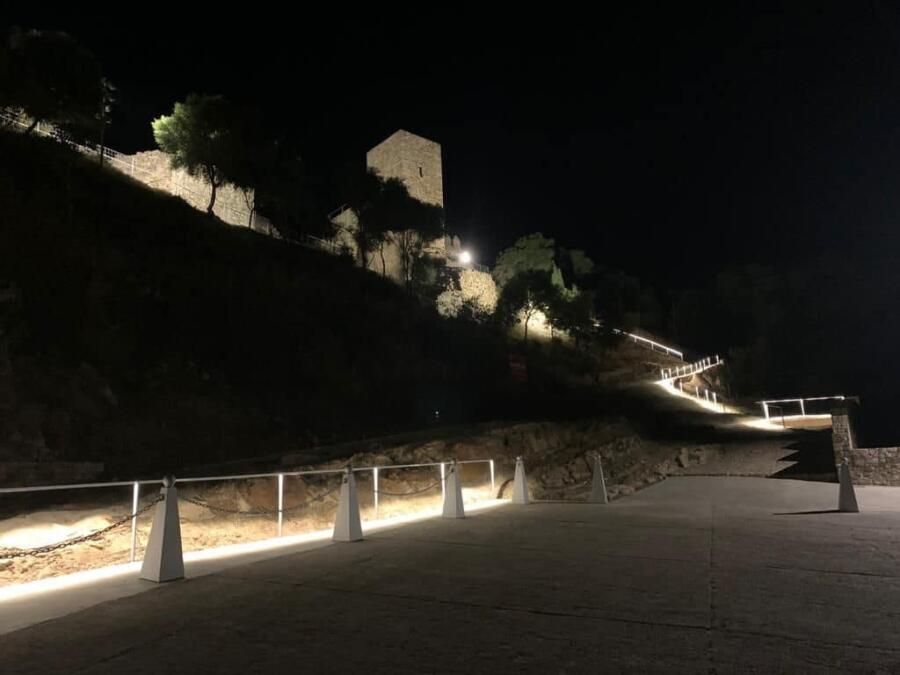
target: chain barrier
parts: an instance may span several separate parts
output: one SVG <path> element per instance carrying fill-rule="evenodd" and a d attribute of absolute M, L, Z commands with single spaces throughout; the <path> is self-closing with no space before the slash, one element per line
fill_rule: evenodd
<path fill-rule="evenodd" d="M 136 512 L 128 515 L 116 521 L 105 527 L 90 533 L 59 542 L 29 549 L 9 548 L 0 548 L 0 559 L 14 559 L 28 556 L 45 554 L 99 538 L 109 532 L 129 522 L 148 511 L 164 499 L 164 495 L 159 496 Z"/>
<path fill-rule="evenodd" d="M 376 490 L 375 492 L 380 495 L 400 497 L 406 496 L 410 496 L 426 492 L 435 488 L 443 483 L 446 479 L 440 479 L 434 483 L 423 488 L 407 492 L 393 492 L 382 490 Z"/>
<path fill-rule="evenodd" d="M 233 509 L 225 507 L 214 506 L 199 498 L 179 496 L 179 499 L 192 504 L 209 510 L 215 512 L 246 517 L 265 517 L 278 515 L 280 509 L 267 509 L 263 508 L 252 510 L 247 510 Z M 319 501 L 323 500 L 341 488 L 340 482 L 338 485 L 323 493 L 298 504 L 288 507 L 282 508 L 280 512 L 283 514 L 303 509 Z"/>
<path fill-rule="evenodd" d="M 592 477 L 587 479 L 580 482 L 571 484 L 567 484 L 560 486 L 549 486 L 541 483 L 541 488 L 547 491 L 562 491 L 570 489 L 577 488 L 587 485 L 593 481 Z"/>
<path fill-rule="evenodd" d="M 433 489 L 441 484 L 446 482 L 451 474 L 452 473 L 457 470 L 453 465 L 448 465 L 446 475 L 435 482 L 423 488 L 406 492 L 393 492 L 381 490 L 374 490 L 379 495 L 399 497 L 411 496 L 423 493 Z"/>

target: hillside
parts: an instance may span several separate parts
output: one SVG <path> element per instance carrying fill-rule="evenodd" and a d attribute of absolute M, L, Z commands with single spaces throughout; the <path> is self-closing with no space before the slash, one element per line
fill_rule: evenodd
<path fill-rule="evenodd" d="M 592 401 L 570 374 L 589 382 L 594 361 L 570 352 L 558 360 L 547 347 L 529 355 L 529 382 L 527 387 L 510 381 L 506 338 L 498 332 L 468 322 L 444 319 L 392 283 L 353 267 L 350 261 L 281 242 L 209 219 L 178 199 L 147 189 L 112 171 L 105 170 L 52 141 L 2 133 L 0 141 L 0 459 L 87 459 L 105 462 L 112 473 L 140 471 L 290 450 L 313 444 L 430 425 L 507 418 L 573 416 L 591 412 Z"/>

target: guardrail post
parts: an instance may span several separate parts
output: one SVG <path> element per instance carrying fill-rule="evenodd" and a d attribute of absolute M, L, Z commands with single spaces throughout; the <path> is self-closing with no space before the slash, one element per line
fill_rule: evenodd
<path fill-rule="evenodd" d="M 449 470 L 445 481 L 447 485 L 443 503 L 443 518 L 465 518 L 463 499 L 458 467 L 460 467 L 454 459 L 450 464 Z"/>
<path fill-rule="evenodd" d="M 333 541 L 342 542 L 349 542 L 358 541 L 363 538 L 362 533 L 358 501 L 352 467 L 348 466 L 342 476 L 342 482 L 340 492 L 340 498 L 333 533 Z"/>
<path fill-rule="evenodd" d="M 131 533 L 130 562 L 134 562 L 136 555 L 137 516 L 140 490 L 140 483 L 136 481 L 133 485 Z"/>
<path fill-rule="evenodd" d="M 856 498 L 848 463 L 845 460 L 842 464 L 838 465 L 839 489 L 839 502 L 838 511 L 845 512 L 859 513 L 859 508 Z"/>
<path fill-rule="evenodd" d="M 174 477 L 168 476 L 163 479 L 163 486 L 160 491 L 162 499 L 156 506 L 149 540 L 146 549 L 139 578 L 157 582 L 165 582 L 184 578 L 184 568 L 177 493 Z"/>
<path fill-rule="evenodd" d="M 801 415 L 806 416 L 804 399 L 800 399 L 800 401 Z"/>
<path fill-rule="evenodd" d="M 373 495 L 374 513 L 374 517 L 377 521 L 379 514 L 379 494 L 378 490 L 379 478 L 379 471 L 378 467 L 373 467 Z"/>
<path fill-rule="evenodd" d="M 492 458 L 489 462 L 490 470 L 491 492 L 492 498 L 496 498 L 495 475 L 495 464 Z"/>
<path fill-rule="evenodd" d="M 446 474 L 445 463 L 441 462 L 439 466 L 440 476 L 441 480 L 442 500 L 446 500 Z"/>
<path fill-rule="evenodd" d="M 283 531 L 283 513 L 284 481 L 284 473 L 279 473 L 277 477 L 277 484 L 278 490 L 277 499 L 278 521 L 277 525 L 278 527 L 277 536 L 281 538 Z"/>
<path fill-rule="evenodd" d="M 593 472 L 591 493 L 588 501 L 605 504 L 608 504 L 608 495 L 605 483 L 605 479 L 602 466 L 601 457 L 598 452 L 595 457 L 594 472 Z"/>
<path fill-rule="evenodd" d="M 523 458 L 519 455 L 516 460 L 512 497 L 512 503 L 517 504 L 529 504 L 529 494 L 526 475 Z"/>
<path fill-rule="evenodd" d="M 770 418 L 769 410 L 768 405 L 766 402 L 762 402 L 762 405 L 764 413 L 765 419 L 768 421 Z"/>

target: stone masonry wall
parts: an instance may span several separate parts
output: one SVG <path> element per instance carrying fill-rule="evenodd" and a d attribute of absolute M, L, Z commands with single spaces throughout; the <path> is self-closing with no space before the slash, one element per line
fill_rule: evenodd
<path fill-rule="evenodd" d="M 118 161 L 111 163 L 111 165 L 130 174 L 137 180 L 149 186 L 180 197 L 198 210 L 205 211 L 209 201 L 211 189 L 208 183 L 199 178 L 192 177 L 184 170 L 173 170 L 170 166 L 168 156 L 161 151 L 155 150 L 120 156 Z M 242 191 L 229 185 L 218 188 L 214 211 L 215 215 L 223 221 L 233 225 L 247 227 L 250 223 L 250 209 Z M 258 223 L 253 224 L 254 229 L 260 229 Z M 253 197 L 251 193 L 250 200 L 251 205 Z"/>
<path fill-rule="evenodd" d="M 848 413 L 844 410 L 832 412 L 832 442 L 836 465 L 847 460 L 854 483 L 861 485 L 877 485 L 900 486 L 900 447 L 864 448 L 856 448 Z"/>

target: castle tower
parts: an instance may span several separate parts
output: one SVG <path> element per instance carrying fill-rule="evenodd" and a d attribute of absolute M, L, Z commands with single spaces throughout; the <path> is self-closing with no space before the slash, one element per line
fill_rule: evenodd
<path fill-rule="evenodd" d="M 412 197 L 422 202 L 444 207 L 442 172 L 441 146 L 437 143 L 403 130 L 399 130 L 367 152 L 367 166 L 375 170 L 384 178 L 398 178 L 404 183 Z"/>

